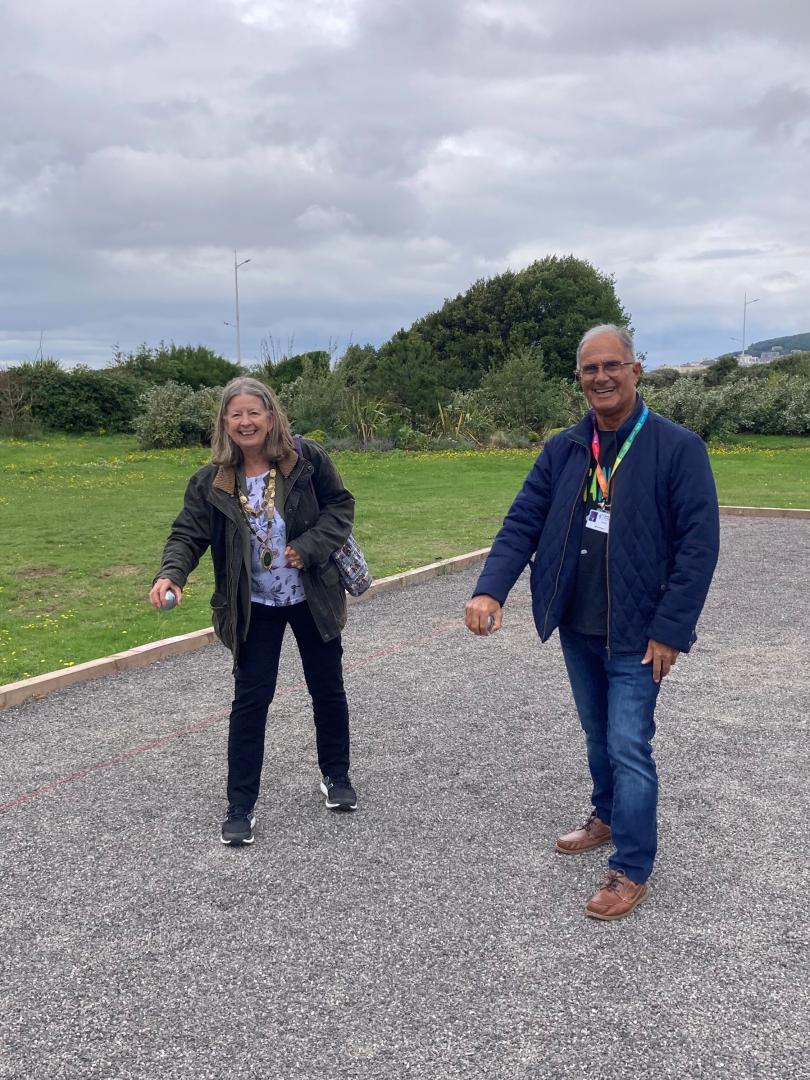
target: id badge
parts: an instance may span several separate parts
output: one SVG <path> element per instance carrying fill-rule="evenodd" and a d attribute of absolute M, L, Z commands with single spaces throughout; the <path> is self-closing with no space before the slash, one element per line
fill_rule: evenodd
<path fill-rule="evenodd" d="M 605 533 L 609 533 L 610 513 L 608 510 L 591 509 L 588 513 L 585 524 L 586 528 L 592 529 L 598 532 Z"/>

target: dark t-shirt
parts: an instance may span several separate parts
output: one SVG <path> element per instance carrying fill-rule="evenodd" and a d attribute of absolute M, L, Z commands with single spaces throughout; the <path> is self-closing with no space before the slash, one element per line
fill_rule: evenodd
<path fill-rule="evenodd" d="M 589 512 L 597 508 L 602 496 L 597 482 L 594 495 L 594 473 L 593 462 L 586 481 L 582 506 L 582 525 L 580 555 L 574 588 L 561 622 L 568 627 L 580 633 L 605 636 L 607 632 L 608 601 L 607 590 L 607 533 L 587 528 L 584 523 Z M 603 469 L 613 467 L 618 449 L 618 432 L 599 430 L 600 462 Z"/>

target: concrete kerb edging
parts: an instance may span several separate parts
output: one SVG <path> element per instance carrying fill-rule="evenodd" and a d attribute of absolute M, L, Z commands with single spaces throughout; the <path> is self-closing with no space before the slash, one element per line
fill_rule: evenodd
<path fill-rule="evenodd" d="M 150 643 L 107 657 L 74 666 L 64 670 L 44 674 L 0 687 L 0 710 L 22 703 L 29 699 L 40 698 L 60 689 L 115 673 L 136 669 L 166 658 L 190 652 L 207 645 L 215 640 L 213 628 L 206 629 Z M 378 595 L 414 586 L 441 575 L 460 571 L 483 560 L 490 551 L 488 547 L 377 580 L 362 597 L 348 599 L 350 604 L 364 602 Z M 772 507 L 720 506 L 720 513 L 724 516 L 760 518 L 791 518 L 810 522 L 810 509 L 797 509 Z"/>
<path fill-rule="evenodd" d="M 43 697 L 57 690 L 116 673 L 137 669 L 166 658 L 187 653 L 208 645 L 216 639 L 212 627 L 150 643 L 122 652 L 55 672 L 47 673 L 0 687 L 0 710 L 34 699 Z M 441 575 L 460 571 L 483 560 L 490 548 L 484 548 L 463 555 L 435 562 L 419 568 L 376 580 L 361 597 L 347 597 L 349 604 L 361 603 L 381 594 L 411 587 Z"/>
<path fill-rule="evenodd" d="M 720 506 L 720 516 L 733 516 L 759 518 L 791 518 L 810 522 L 810 509 L 768 507 Z"/>

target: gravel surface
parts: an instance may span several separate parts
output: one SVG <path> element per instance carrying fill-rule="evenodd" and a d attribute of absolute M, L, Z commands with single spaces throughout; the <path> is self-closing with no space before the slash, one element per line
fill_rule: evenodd
<path fill-rule="evenodd" d="M 353 712 L 353 774 L 362 805 L 355 815 L 330 815 L 319 796 L 310 714 L 294 644 L 285 647 L 278 699 L 271 708 L 266 765 L 254 847 L 233 851 L 218 842 L 231 662 L 220 646 L 82 686 L 0 713 L 0 1078 L 139 1080 L 473 1078 L 741 1077 L 780 1080 L 808 1077 L 808 938 L 806 912 L 807 715 L 810 698 L 810 531 L 804 522 L 724 519 L 723 555 L 695 649 L 668 677 L 658 707 L 657 759 L 661 776 L 660 851 L 649 898 L 630 919 L 613 924 L 585 919 L 582 909 L 606 866 L 606 849 L 579 858 L 555 854 L 552 839 L 587 813 L 589 792 L 583 746 L 556 639 L 542 647 L 533 632 L 525 577 L 509 599 L 503 633 L 480 641 L 463 630 L 461 612 L 477 571 L 445 578 L 353 608 L 345 638 L 347 685 Z"/>

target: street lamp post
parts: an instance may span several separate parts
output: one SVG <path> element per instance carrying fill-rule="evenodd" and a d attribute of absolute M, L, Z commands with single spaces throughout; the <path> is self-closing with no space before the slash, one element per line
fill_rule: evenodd
<path fill-rule="evenodd" d="M 235 289 L 236 342 L 237 352 L 237 363 L 241 365 L 240 317 L 239 306 L 238 277 L 238 269 L 251 261 L 249 258 L 237 263 L 237 252 L 234 248 L 234 267 Z"/>
<path fill-rule="evenodd" d="M 742 332 L 742 346 L 740 356 L 740 361 L 741 363 L 744 356 L 745 356 L 746 340 L 746 319 L 747 307 L 752 304 L 758 302 L 759 298 L 747 300 L 747 291 L 744 295 L 743 321 Z"/>

